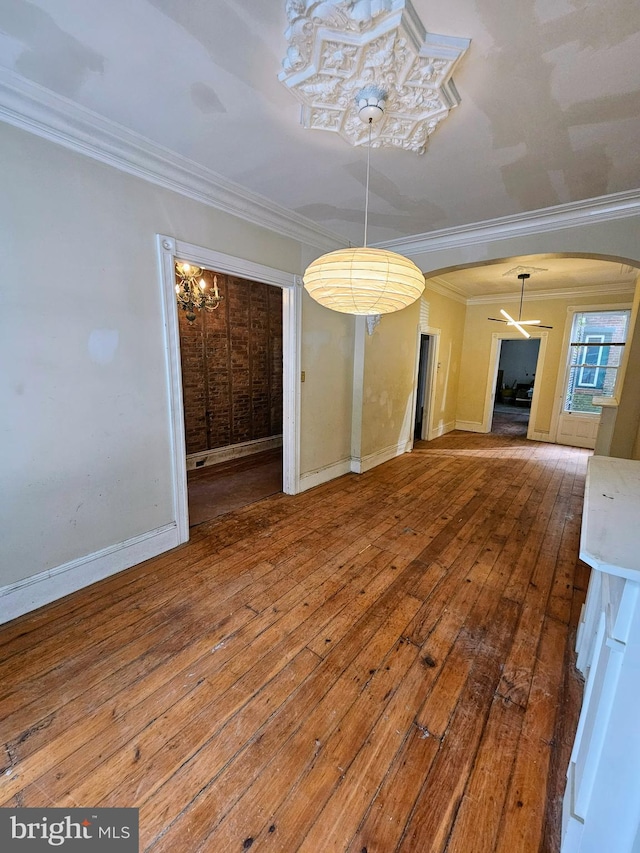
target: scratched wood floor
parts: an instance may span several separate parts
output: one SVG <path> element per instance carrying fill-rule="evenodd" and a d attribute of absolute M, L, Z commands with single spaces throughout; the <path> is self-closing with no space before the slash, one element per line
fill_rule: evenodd
<path fill-rule="evenodd" d="M 188 544 L 0 628 L 0 725 L 3 745 L 0 806 L 139 806 L 142 851 L 176 853 L 252 851 L 383 853 L 535 853 L 559 850 L 560 800 L 583 687 L 573 667 L 572 643 L 587 581 L 587 568 L 576 560 L 587 451 L 505 437 L 454 432 L 360 476 L 349 475 L 296 497 L 278 495 L 196 528 Z"/>

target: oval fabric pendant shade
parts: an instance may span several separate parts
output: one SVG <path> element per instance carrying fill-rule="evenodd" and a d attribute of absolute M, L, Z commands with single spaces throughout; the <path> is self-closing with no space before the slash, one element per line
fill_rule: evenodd
<path fill-rule="evenodd" d="M 424 275 L 412 261 L 398 254 L 381 249 L 359 247 L 339 250 L 321 256 L 307 267 L 303 279 L 305 289 L 320 304 L 332 310 L 355 315 L 373 315 L 389 313 L 400 310 L 419 298 L 425 288 Z"/>

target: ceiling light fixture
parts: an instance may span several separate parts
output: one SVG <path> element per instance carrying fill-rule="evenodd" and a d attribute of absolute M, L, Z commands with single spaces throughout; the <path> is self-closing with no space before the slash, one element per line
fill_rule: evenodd
<path fill-rule="evenodd" d="M 176 261 L 175 268 L 177 282 L 175 288 L 178 306 L 186 312 L 186 318 L 191 324 L 196 318 L 196 310 L 214 311 L 218 307 L 223 297 L 218 290 L 217 278 L 214 274 L 213 292 L 206 293 L 207 284 L 203 277 L 203 268 L 184 262 Z"/>
<path fill-rule="evenodd" d="M 499 310 L 505 319 L 488 317 L 488 319 L 493 321 L 505 323 L 510 326 L 516 327 L 521 334 L 526 338 L 530 338 L 531 336 L 524 326 L 531 325 L 541 328 L 551 329 L 553 326 L 542 325 L 540 320 L 521 320 L 525 281 L 530 277 L 530 273 L 520 273 L 518 277 L 521 281 L 521 290 L 519 312 L 517 321 L 508 314 L 503 308 Z"/>
<path fill-rule="evenodd" d="M 424 275 L 412 261 L 398 254 L 386 250 L 367 247 L 367 237 L 370 169 L 370 155 L 373 123 L 379 121 L 383 115 L 386 97 L 386 93 L 377 87 L 369 86 L 359 92 L 356 98 L 361 120 L 369 125 L 369 142 L 367 150 L 367 162 L 364 227 L 364 247 L 337 250 L 321 256 L 308 266 L 303 277 L 304 287 L 312 298 L 325 307 L 343 313 L 368 316 L 389 313 L 403 309 L 419 298 L 424 289 Z"/>

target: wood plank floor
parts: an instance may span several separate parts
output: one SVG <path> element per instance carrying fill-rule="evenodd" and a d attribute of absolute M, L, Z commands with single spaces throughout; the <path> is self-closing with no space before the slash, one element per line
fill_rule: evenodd
<path fill-rule="evenodd" d="M 258 501 L 282 491 L 282 449 L 278 448 L 189 471 L 187 476 L 188 486 L 189 526 L 193 527 Z"/>
<path fill-rule="evenodd" d="M 571 650 L 589 573 L 577 557 L 587 451 L 507 437 L 454 432 L 360 476 L 349 475 L 296 497 L 278 495 L 197 527 L 190 543 L 0 628 L 1 806 L 139 806 L 142 851 L 223 853 L 246 850 L 363 853 L 552 853 L 558 851 L 561 797 L 582 691 Z"/>

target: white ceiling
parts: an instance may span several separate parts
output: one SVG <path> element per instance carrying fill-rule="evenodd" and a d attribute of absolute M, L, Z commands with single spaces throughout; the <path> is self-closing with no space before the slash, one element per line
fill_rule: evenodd
<path fill-rule="evenodd" d="M 462 101 L 432 136 L 425 155 L 383 148 L 372 151 L 369 242 L 392 240 L 633 189 L 640 187 L 640 3 L 636 0 L 447 0 L 441 3 L 413 0 L 414 6 L 428 32 L 470 38 L 472 44 L 453 76 Z M 337 135 L 300 127 L 300 104 L 277 77 L 287 48 L 285 0 L 0 0 L 0 66 L 124 127 L 357 244 L 362 240 L 366 150 L 350 146 Z M 445 278 L 470 296 L 504 292 L 504 278 L 485 267 L 471 283 L 468 270 Z M 586 264 L 585 277 L 602 275 Z M 540 279 L 541 291 L 553 285 Z"/>

